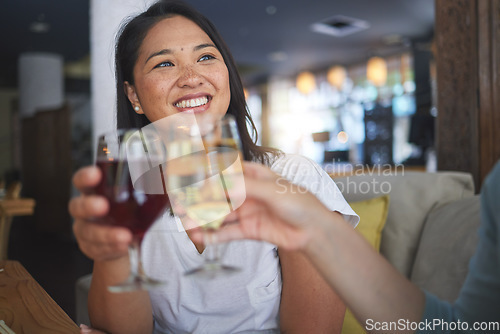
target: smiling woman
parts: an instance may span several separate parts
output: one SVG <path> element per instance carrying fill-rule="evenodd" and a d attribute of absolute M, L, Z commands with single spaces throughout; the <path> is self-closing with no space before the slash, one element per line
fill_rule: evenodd
<path fill-rule="evenodd" d="M 149 121 L 153 122 L 179 112 L 210 113 L 218 118 L 225 114 L 229 106 L 230 96 L 228 69 L 220 52 L 207 35 L 192 21 L 180 15 L 159 22 L 149 31 L 140 48 L 137 60 L 133 72 L 133 84 L 125 80 L 126 91 L 131 104 L 140 108 L 137 113 L 145 115 Z M 200 101 L 207 101 L 203 105 Z"/>
<path fill-rule="evenodd" d="M 218 112 L 232 114 L 236 118 L 241 137 L 245 160 L 256 160 L 266 163 L 271 162 L 272 156 L 277 154 L 276 150 L 255 145 L 247 127 L 248 122 L 253 133 L 257 132 L 246 106 L 241 79 L 230 51 L 213 24 L 197 11 L 171 5 L 168 9 L 153 6 L 147 11 L 124 25 L 120 33 L 115 53 L 117 104 L 117 124 L 119 128 L 145 126 L 153 120 L 146 114 L 149 102 L 140 100 L 141 93 L 136 92 L 155 80 L 163 80 L 168 74 L 168 83 L 161 84 L 167 91 L 160 91 L 159 87 L 155 88 L 165 104 L 161 107 L 164 111 L 154 111 L 151 117 L 155 120 L 180 111 L 186 107 L 192 107 L 193 100 L 206 98 Z M 182 81 L 175 83 L 193 85 L 193 81 L 206 80 L 214 96 L 198 88 L 198 93 L 185 96 L 180 93 L 181 89 L 171 89 L 175 76 Z M 166 110 L 167 98 L 178 98 L 169 101 L 171 109 Z M 181 110 L 175 108 L 176 103 L 180 103 Z M 158 18 L 171 18 L 171 20 L 162 20 Z M 212 101 L 216 94 L 216 102 Z M 186 31 L 178 30 L 188 28 Z"/>
<path fill-rule="evenodd" d="M 81 250 L 94 261 L 93 277 L 88 300 L 90 318 L 93 326 L 110 332 L 133 333 L 152 331 L 182 333 L 289 332 L 340 333 L 345 310 L 344 305 L 302 255 L 277 248 L 275 245 L 250 241 L 243 241 L 225 245 L 224 262 L 242 270 L 230 276 L 202 282 L 183 276 L 187 270 L 201 265 L 206 254 L 197 251 L 204 248 L 193 242 L 178 217 L 167 214 L 157 220 L 145 236 L 142 252 L 145 271 L 152 277 L 169 283 L 165 286 L 149 292 L 141 291 L 128 294 L 108 294 L 107 287 L 125 278 L 128 273 L 128 257 L 126 249 L 131 237 L 127 230 L 94 224 L 95 218 L 106 215 L 108 203 L 101 197 L 85 195 L 85 190 L 93 187 L 102 177 L 94 168 L 78 170 L 73 184 L 84 193 L 70 202 L 70 211 L 75 219 L 74 231 Z M 266 164 L 286 178 L 306 188 L 315 187 L 314 192 L 330 210 L 339 212 L 354 225 L 359 219 L 346 202 L 333 181 L 319 166 L 304 157 L 287 155 L 273 149 L 258 146 L 251 138 L 247 125 L 256 131 L 247 109 L 242 85 L 235 63 L 226 45 L 213 25 L 202 15 L 182 2 L 160 1 L 125 24 L 117 40 L 116 60 L 117 119 L 119 128 L 141 127 L 179 113 L 192 113 L 220 118 L 227 113 L 235 117 L 242 142 L 244 159 Z"/>

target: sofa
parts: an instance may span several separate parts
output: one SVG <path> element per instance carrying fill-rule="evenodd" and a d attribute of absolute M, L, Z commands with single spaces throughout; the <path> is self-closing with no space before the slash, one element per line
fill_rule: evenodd
<path fill-rule="evenodd" d="M 468 262 L 475 250 L 478 238 L 477 231 L 479 224 L 479 196 L 474 194 L 474 184 L 471 174 L 456 172 L 439 172 L 433 173 L 410 171 L 399 169 L 376 169 L 356 171 L 347 176 L 331 175 L 346 199 L 360 216 L 361 220 L 357 228 L 390 263 L 417 285 L 445 300 L 452 301 L 456 299 L 468 270 Z M 86 298 L 92 276 L 88 275 L 79 279 L 76 284 L 77 323 L 88 323 Z M 352 314 L 347 313 L 343 333 L 349 334 L 363 332 L 363 328 L 356 324 Z"/>
<path fill-rule="evenodd" d="M 360 216 L 360 222 L 357 228 L 388 261 L 401 273 L 421 288 L 445 300 L 453 302 L 457 297 L 468 271 L 468 264 L 478 242 L 478 230 L 480 218 L 479 197 L 474 191 L 474 183 L 471 174 L 459 172 L 438 172 L 434 173 L 407 171 L 402 167 L 398 169 L 372 169 L 358 170 L 347 176 L 331 175 L 346 199 Z M 348 310 L 344 323 L 343 334 L 364 333 L 362 327 L 357 324 Z"/>

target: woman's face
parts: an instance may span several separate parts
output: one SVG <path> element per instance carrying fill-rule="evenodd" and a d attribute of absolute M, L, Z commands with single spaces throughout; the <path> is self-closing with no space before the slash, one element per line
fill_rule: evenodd
<path fill-rule="evenodd" d="M 228 109 L 230 98 L 229 76 L 227 67 L 221 54 L 207 34 L 193 22 L 181 15 L 164 19 L 153 26 L 147 34 L 139 50 L 137 62 L 134 67 L 134 86 L 125 81 L 126 94 L 138 114 L 144 114 L 152 122 L 173 114 L 181 112 L 208 113 L 218 116 L 224 115 Z"/>

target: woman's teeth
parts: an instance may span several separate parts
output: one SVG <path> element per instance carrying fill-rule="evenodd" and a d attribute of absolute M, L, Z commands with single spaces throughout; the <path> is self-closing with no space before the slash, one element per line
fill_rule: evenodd
<path fill-rule="evenodd" d="M 176 107 L 183 108 L 188 108 L 197 107 L 205 104 L 208 103 L 208 98 L 206 97 L 201 97 L 203 98 L 198 98 L 194 99 L 186 100 L 181 101 L 175 104 Z"/>

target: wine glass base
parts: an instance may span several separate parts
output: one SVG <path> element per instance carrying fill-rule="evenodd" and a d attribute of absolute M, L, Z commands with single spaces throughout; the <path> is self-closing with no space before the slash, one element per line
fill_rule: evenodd
<path fill-rule="evenodd" d="M 108 287 L 108 291 L 114 293 L 130 292 L 142 290 L 150 290 L 164 286 L 166 283 L 162 281 L 157 280 L 145 277 L 130 277 L 125 281 L 117 285 L 111 286 Z"/>
<path fill-rule="evenodd" d="M 186 272 L 185 276 L 203 279 L 213 279 L 221 277 L 225 277 L 239 272 L 242 270 L 239 268 L 227 265 L 217 262 L 208 262 L 200 267 L 192 269 Z"/>

